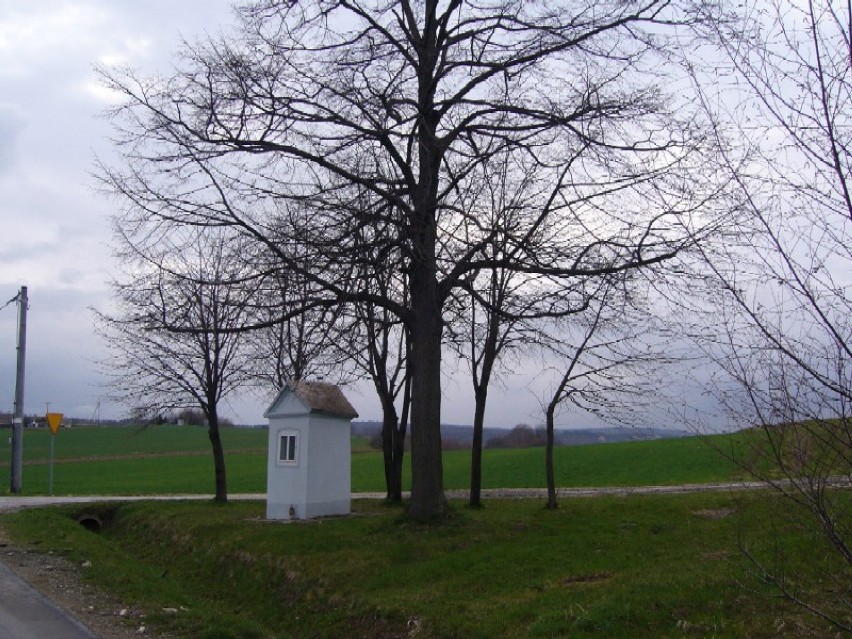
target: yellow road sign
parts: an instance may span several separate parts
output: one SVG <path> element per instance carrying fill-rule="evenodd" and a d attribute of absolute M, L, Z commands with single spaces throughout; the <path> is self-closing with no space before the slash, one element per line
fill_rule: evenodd
<path fill-rule="evenodd" d="M 54 435 L 57 433 L 62 421 L 63 415 L 62 413 L 46 413 L 46 420 L 48 425 Z"/>

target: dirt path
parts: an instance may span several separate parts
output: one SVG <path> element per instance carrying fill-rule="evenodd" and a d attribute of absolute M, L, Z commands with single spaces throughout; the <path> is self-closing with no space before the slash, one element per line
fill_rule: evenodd
<path fill-rule="evenodd" d="M 765 489 L 766 485 L 761 482 L 727 482 L 719 483 L 624 487 L 591 487 L 561 488 L 557 490 L 557 496 L 561 498 L 613 495 L 739 491 Z M 213 499 L 211 494 L 177 494 L 173 495 L 100 495 L 70 496 L 0 496 L 0 512 L 19 509 L 55 505 L 131 501 L 178 501 L 182 500 L 201 501 Z M 486 499 L 545 499 L 547 495 L 545 488 L 507 488 L 505 489 L 483 489 L 482 496 Z M 263 500 L 267 497 L 264 493 L 230 494 L 229 499 L 233 501 L 246 501 Z M 361 492 L 352 494 L 352 499 L 385 499 L 385 492 Z M 468 490 L 446 490 L 446 496 L 451 499 L 464 499 L 468 497 Z M 850 486 L 849 481 L 844 479 L 846 487 Z M 409 498 L 409 493 L 404 493 L 405 498 Z"/>
<path fill-rule="evenodd" d="M 152 639 L 167 639 L 149 630 L 142 622 L 143 612 L 124 605 L 117 597 L 94 588 L 83 581 L 82 574 L 85 568 L 55 554 L 26 549 L 12 544 L 0 527 L 0 561 L 13 573 L 22 579 L 98 637 L 102 639 L 127 639 L 145 637 Z"/>

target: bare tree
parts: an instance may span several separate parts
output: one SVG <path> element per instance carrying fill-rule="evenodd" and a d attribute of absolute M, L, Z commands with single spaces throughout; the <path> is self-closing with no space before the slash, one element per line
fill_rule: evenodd
<path fill-rule="evenodd" d="M 402 473 L 411 402 L 411 379 L 408 363 L 411 346 L 409 333 L 402 319 L 388 307 L 361 300 L 347 306 L 344 326 L 336 346 L 341 358 L 354 364 L 355 372 L 370 377 L 382 408 L 382 424 L 381 437 L 387 498 L 391 502 L 402 502 Z M 377 227 L 358 227 L 351 236 L 352 243 L 353 267 L 358 270 L 357 279 L 362 282 L 362 289 L 379 298 L 393 300 L 400 309 L 408 304 L 408 281 L 399 252 L 388 250 L 387 246 L 376 242 Z M 368 214 L 376 205 L 376 197 L 367 190 L 360 189 L 355 199 L 360 210 Z"/>
<path fill-rule="evenodd" d="M 398 502 L 402 500 L 402 474 L 411 399 L 411 380 L 407 363 L 411 346 L 407 331 L 403 325 L 385 309 L 370 305 L 358 305 L 358 321 L 361 327 L 360 352 L 352 352 L 353 359 L 371 378 L 382 408 L 382 429 L 381 434 L 387 495 L 389 501 Z"/>
<path fill-rule="evenodd" d="M 157 257 L 139 255 L 133 242 L 122 246 L 126 279 L 114 283 L 117 310 L 115 314 L 97 313 L 101 332 L 113 352 L 107 362 L 115 395 L 134 407 L 138 414 L 159 414 L 164 410 L 197 407 L 203 412 L 213 453 L 216 501 L 227 502 L 226 468 L 220 429 L 219 407 L 223 399 L 246 383 L 250 373 L 249 361 L 242 350 L 243 334 L 232 331 L 246 320 L 246 292 L 244 288 L 227 284 L 243 278 L 232 244 L 226 237 L 205 235 L 184 243 L 159 243 Z M 176 321 L 190 331 L 174 331 Z M 168 326 L 162 319 L 170 317 Z"/>
<path fill-rule="evenodd" d="M 739 187 L 732 209 L 743 231 L 737 241 L 706 255 L 715 275 L 713 322 L 700 342 L 726 374 L 717 379 L 717 394 L 738 425 L 756 425 L 763 437 L 757 464 L 746 465 L 790 501 L 803 507 L 843 568 L 837 583 L 820 591 L 819 602 L 799 592 L 794 574 L 752 554 L 766 580 L 772 581 L 785 595 L 847 632 L 852 631 L 850 585 L 852 517 L 848 496 L 833 486 L 852 483 L 852 304 L 849 275 L 852 271 L 852 107 L 852 13 L 849 6 L 821 0 L 798 4 L 775 0 L 759 3 L 747 2 L 705 24 L 716 26 L 705 34 L 723 60 L 710 81 L 701 66 L 692 67 L 704 105 L 715 119 L 720 163 Z"/>
<path fill-rule="evenodd" d="M 254 377 L 265 389 L 281 390 L 287 382 L 305 379 L 325 379 L 334 376 L 336 383 L 347 379 L 343 355 L 336 346 L 340 338 L 340 331 L 345 330 L 340 320 L 341 306 L 305 308 L 312 295 L 310 286 L 298 273 L 273 271 L 262 286 L 258 286 L 255 299 L 251 302 L 257 313 L 244 319 L 247 325 L 260 323 L 260 327 L 249 332 L 246 337 L 253 361 Z"/>
<path fill-rule="evenodd" d="M 562 290 L 541 291 L 532 286 L 529 278 L 509 268 L 498 267 L 471 274 L 462 285 L 463 293 L 449 306 L 459 310 L 448 324 L 451 339 L 470 368 L 474 405 L 469 501 L 470 507 L 481 507 L 483 435 L 489 388 L 506 352 L 523 342 L 525 333 L 530 332 L 526 322 L 533 317 L 554 316 L 577 311 L 577 300 Z M 541 187 L 534 178 L 537 166 L 523 164 L 509 152 L 498 154 L 477 168 L 478 179 L 469 182 L 467 191 L 458 193 L 459 205 L 471 214 L 468 221 L 476 223 L 476 227 L 464 229 L 468 234 L 476 236 L 479 227 L 484 225 L 494 230 L 490 241 L 482 246 L 481 253 L 495 263 L 510 261 L 521 248 L 508 230 L 523 223 L 523 218 L 530 214 L 525 204 L 532 192 Z M 579 303 L 580 308 L 588 301 L 584 296 Z"/>
<path fill-rule="evenodd" d="M 512 274 L 500 269 L 493 269 L 482 275 L 483 285 L 475 280 L 470 287 L 485 299 L 482 305 L 473 300 L 478 296 L 473 294 L 469 312 L 469 333 L 467 343 L 467 358 L 470 366 L 474 400 L 474 411 L 469 500 L 469 507 L 481 507 L 483 436 L 489 386 L 503 351 L 517 338 L 516 326 L 520 321 L 518 317 L 510 315 L 507 304 L 512 293 Z"/>
<path fill-rule="evenodd" d="M 481 5 L 462 0 L 388 3 L 344 0 L 299 2 L 264 0 L 242 8 L 242 26 L 235 36 L 184 47 L 173 75 L 160 81 L 118 71 L 104 73 L 106 84 L 128 98 L 114 113 L 123 168 L 102 167 L 102 177 L 148 223 L 232 228 L 259 243 L 287 269 L 299 271 L 322 292 L 314 304 L 361 302 L 385 309 L 402 322 L 410 336 L 412 495 L 409 514 L 419 519 L 446 512 L 440 440 L 441 368 L 445 311 L 454 291 L 481 271 L 498 268 L 527 275 L 540 290 L 565 287 L 565 281 L 636 269 L 668 259 L 694 240 L 692 216 L 713 188 L 697 176 L 704 164 L 695 147 L 696 123 L 683 104 L 667 104 L 661 90 L 663 27 L 685 18 L 679 7 L 665 0 L 528 3 L 509 0 Z M 529 215 L 503 231 L 517 249 L 496 259 L 486 252 L 496 230 L 481 224 L 476 234 L 460 233 L 478 222 L 456 204 L 475 170 L 495 154 L 508 151 L 538 165 L 537 179 L 550 185 L 528 203 Z M 369 290 L 362 276 L 381 254 L 398 253 L 409 285 L 405 301 Z M 295 206 L 311 212 L 288 238 L 274 232 Z M 294 262 L 285 246 L 292 241 L 308 247 L 307 262 Z M 369 238 L 372 258 L 365 261 L 359 231 Z M 358 190 L 373 194 L 368 208 L 353 194 Z"/>
<path fill-rule="evenodd" d="M 635 425 L 639 415 L 652 409 L 655 381 L 662 378 L 661 370 L 675 359 L 662 352 L 655 318 L 647 309 L 638 306 L 638 297 L 644 297 L 643 306 L 648 305 L 648 294 L 640 296 L 631 289 L 637 285 L 626 278 L 603 280 L 593 296 L 593 300 L 584 311 L 564 315 L 542 330 L 542 346 L 553 361 L 554 383 L 544 407 L 546 436 L 545 465 L 548 497 L 546 507 L 553 510 L 558 506 L 554 464 L 554 435 L 557 413 L 566 403 L 581 411 L 593 414 L 604 421 Z"/>

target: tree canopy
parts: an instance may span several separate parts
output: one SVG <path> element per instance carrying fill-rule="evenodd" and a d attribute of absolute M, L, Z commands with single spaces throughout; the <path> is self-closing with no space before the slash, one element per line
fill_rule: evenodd
<path fill-rule="evenodd" d="M 694 244 L 703 233 L 699 213 L 719 186 L 704 157 L 704 132 L 689 104 L 666 92 L 667 29 L 692 21 L 688 8 L 665 0 L 563 2 L 467 1 L 264 0 L 241 7 L 238 31 L 183 46 L 170 75 L 147 79 L 122 70 L 104 69 L 104 81 L 127 98 L 113 113 L 121 162 L 100 169 L 104 181 L 126 201 L 125 225 L 148 230 L 182 226 L 198 228 L 226 227 L 255 243 L 273 269 L 297 271 L 311 287 L 305 307 L 362 302 L 387 310 L 405 326 L 410 338 L 412 469 L 412 517 L 427 518 L 444 512 L 440 440 L 441 362 L 446 317 L 455 293 L 490 269 L 522 275 L 530 300 L 522 312 L 529 317 L 559 316 L 583 302 L 584 281 L 663 264 Z M 507 165 L 517 195 L 511 215 L 493 216 L 478 194 L 497 166 Z M 393 263 L 400 288 L 377 289 L 370 281 Z"/>

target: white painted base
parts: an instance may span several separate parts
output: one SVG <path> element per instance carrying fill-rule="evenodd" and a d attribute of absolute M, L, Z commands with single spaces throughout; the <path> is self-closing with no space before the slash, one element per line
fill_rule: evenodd
<path fill-rule="evenodd" d="M 351 513 L 351 499 L 318 503 L 287 504 L 267 502 L 266 518 L 270 520 L 288 520 L 292 519 L 301 520 L 330 516 L 336 516 L 347 515 Z M 291 505 L 294 513 L 291 518 L 290 511 Z"/>

